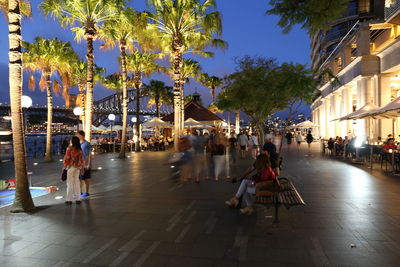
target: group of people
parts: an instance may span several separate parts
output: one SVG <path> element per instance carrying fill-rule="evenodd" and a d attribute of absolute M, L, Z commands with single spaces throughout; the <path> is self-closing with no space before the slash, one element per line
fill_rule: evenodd
<path fill-rule="evenodd" d="M 70 145 L 66 149 L 64 158 L 63 171 L 66 170 L 67 174 L 66 181 L 67 187 L 66 204 L 71 205 L 74 198 L 76 204 L 81 204 L 81 198 L 89 197 L 89 190 L 91 174 L 91 144 L 85 140 L 85 133 L 82 131 L 78 131 L 76 135 L 71 138 Z M 83 194 L 81 189 L 84 184 L 85 191 Z"/>
<path fill-rule="evenodd" d="M 300 131 L 294 134 L 290 131 L 287 131 L 286 135 L 285 133 L 285 139 L 286 137 L 288 151 L 290 151 L 290 148 L 292 143 L 292 139 L 295 139 L 297 146 L 297 151 L 299 152 L 303 141 L 307 141 L 306 142 L 308 146 L 308 153 L 312 152 L 311 151 L 311 145 L 314 140 L 314 138 L 311 132 L 312 131 L 308 131 L 306 135 L 304 136 Z"/>
<path fill-rule="evenodd" d="M 240 176 L 240 185 L 235 195 L 229 200 L 224 203 L 230 207 L 237 207 L 239 204 L 239 199 L 243 198 L 244 207 L 239 211 L 243 214 L 251 215 L 254 211 L 253 195 L 256 193 L 256 189 L 258 185 L 263 184 L 263 187 L 267 186 L 271 187 L 279 186 L 279 181 L 277 178 L 280 173 L 280 158 L 275 145 L 272 141 L 272 135 L 266 134 L 265 142 L 259 155 L 257 155 L 255 162 Z"/>

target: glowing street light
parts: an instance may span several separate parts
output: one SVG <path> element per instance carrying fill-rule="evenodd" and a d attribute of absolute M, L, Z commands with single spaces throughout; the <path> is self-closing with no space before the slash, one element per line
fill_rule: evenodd
<path fill-rule="evenodd" d="M 80 107 L 75 107 L 73 110 L 74 115 L 79 116 L 83 115 L 83 109 Z"/>
<path fill-rule="evenodd" d="M 27 120 L 25 112 L 25 109 L 30 108 L 32 105 L 32 100 L 29 96 L 23 95 L 22 94 L 21 101 L 21 105 L 23 109 L 23 118 L 25 126 L 25 131 L 27 131 Z"/>
<path fill-rule="evenodd" d="M 115 115 L 111 113 L 111 114 L 108 115 L 108 120 L 110 121 L 111 125 L 111 134 L 113 130 L 113 128 L 112 130 L 113 126 L 113 123 L 116 117 Z M 115 140 L 113 140 L 113 151 L 115 154 Z"/>
<path fill-rule="evenodd" d="M 79 116 L 83 115 L 83 110 L 82 108 L 78 106 L 79 107 L 75 107 L 73 110 L 74 115 L 77 116 L 77 131 L 79 131 Z"/>
<path fill-rule="evenodd" d="M 29 96 L 23 95 L 21 98 L 21 102 L 22 108 L 30 108 L 32 105 L 32 100 Z"/>

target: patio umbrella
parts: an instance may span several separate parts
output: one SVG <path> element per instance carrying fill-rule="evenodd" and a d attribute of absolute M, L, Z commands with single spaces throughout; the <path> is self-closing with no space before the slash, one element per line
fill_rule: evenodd
<path fill-rule="evenodd" d="M 357 110 L 347 115 L 340 118 L 339 119 L 340 121 L 349 120 L 359 119 L 363 117 L 364 115 L 373 110 L 379 109 L 379 106 L 369 103 L 368 103 L 364 105 L 364 106 Z"/>
<path fill-rule="evenodd" d="M 395 99 L 395 100 L 380 108 L 373 110 L 361 115 L 360 118 L 371 117 L 375 119 L 380 119 L 393 118 L 400 117 L 400 97 L 399 97 Z"/>
<path fill-rule="evenodd" d="M 307 121 L 304 121 L 298 124 L 293 126 L 293 128 L 315 128 L 320 126 L 316 124 L 315 124 L 309 120 L 305 120 Z"/>
<path fill-rule="evenodd" d="M 212 126 L 205 124 L 204 124 L 197 121 L 192 118 L 187 119 L 184 123 L 185 128 L 186 127 L 193 128 L 208 128 Z"/>
<path fill-rule="evenodd" d="M 157 117 L 156 117 L 152 119 L 151 120 L 144 123 L 143 122 L 143 127 L 148 128 L 157 128 L 155 127 L 162 128 L 173 128 L 173 125 L 170 124 L 164 121 Z"/>

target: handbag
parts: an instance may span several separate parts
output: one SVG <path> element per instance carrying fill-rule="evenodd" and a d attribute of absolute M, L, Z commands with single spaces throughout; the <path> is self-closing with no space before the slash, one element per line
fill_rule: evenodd
<path fill-rule="evenodd" d="M 61 176 L 61 181 L 66 181 L 67 179 L 67 169 L 63 169 Z"/>

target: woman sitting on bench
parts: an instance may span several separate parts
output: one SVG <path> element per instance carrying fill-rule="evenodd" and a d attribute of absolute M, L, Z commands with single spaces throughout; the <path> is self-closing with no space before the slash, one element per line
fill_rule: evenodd
<path fill-rule="evenodd" d="M 256 192 L 256 184 L 260 182 L 273 181 L 278 184 L 279 183 L 271 167 L 271 164 L 268 156 L 264 154 L 260 154 L 257 158 L 253 166 L 248 169 L 242 177 L 240 186 L 235 196 L 230 200 L 225 202 L 228 206 L 233 207 L 237 207 L 239 203 L 239 199 L 243 194 L 243 197 L 246 207 L 239 210 L 243 214 L 250 214 L 254 211 L 253 207 L 253 203 L 251 195 L 254 195 Z M 257 173 L 251 177 L 247 177 L 254 171 Z"/>

